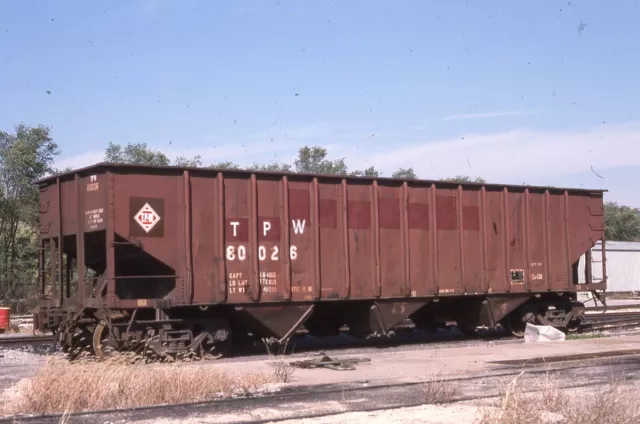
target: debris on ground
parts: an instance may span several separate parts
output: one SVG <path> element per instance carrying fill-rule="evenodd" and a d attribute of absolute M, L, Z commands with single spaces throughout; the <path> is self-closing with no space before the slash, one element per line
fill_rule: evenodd
<path fill-rule="evenodd" d="M 371 358 L 345 358 L 347 359 L 332 358 L 322 352 L 318 358 L 316 358 L 307 360 L 291 362 L 291 365 L 295 367 L 308 369 L 319 368 L 323 367 L 324 368 L 341 371 L 346 370 L 355 370 L 355 364 L 366 362 L 371 362 Z"/>

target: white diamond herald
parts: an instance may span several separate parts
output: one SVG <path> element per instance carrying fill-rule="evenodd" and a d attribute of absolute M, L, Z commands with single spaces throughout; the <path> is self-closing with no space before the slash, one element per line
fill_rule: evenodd
<path fill-rule="evenodd" d="M 147 202 L 138 212 L 134 217 L 135 221 L 139 224 L 146 233 L 149 233 L 154 226 L 160 221 L 160 217 Z"/>

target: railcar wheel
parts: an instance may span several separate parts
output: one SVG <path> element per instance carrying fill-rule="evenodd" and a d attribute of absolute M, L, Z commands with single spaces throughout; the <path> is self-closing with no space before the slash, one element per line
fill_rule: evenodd
<path fill-rule="evenodd" d="M 530 311 L 515 311 L 509 315 L 505 321 L 507 329 L 512 335 L 518 338 L 523 338 L 525 333 L 526 325 L 528 323 L 535 323 L 535 315 Z"/>
<path fill-rule="evenodd" d="M 227 320 L 218 320 L 205 330 L 207 335 L 199 347 L 202 349 L 202 357 L 206 359 L 218 359 L 227 356 L 233 345 L 233 333 Z"/>
<path fill-rule="evenodd" d="M 106 322 L 102 319 L 97 325 L 93 333 L 93 347 L 94 351 L 99 358 L 103 360 L 107 359 L 116 355 L 118 351 L 118 344 L 112 330 Z"/>
<path fill-rule="evenodd" d="M 232 343 L 231 334 L 223 341 L 215 342 L 212 346 L 206 346 L 209 348 L 204 350 L 203 355 L 202 355 L 204 359 L 219 359 L 227 356 L 231 349 Z"/>
<path fill-rule="evenodd" d="M 570 307 L 566 308 L 566 313 L 572 315 L 572 317 L 566 326 L 565 331 L 568 333 L 575 333 L 579 331 L 582 325 L 583 320 L 585 317 L 585 305 L 581 302 L 572 302 Z"/>
<path fill-rule="evenodd" d="M 469 337 L 474 337 L 478 335 L 477 327 L 473 326 L 466 326 L 462 325 L 464 326 L 459 326 L 457 327 L 458 329 L 464 336 Z"/>
<path fill-rule="evenodd" d="M 65 354 L 70 360 L 74 360 L 84 352 L 90 349 L 91 345 L 91 334 L 83 327 L 77 327 L 73 325 L 68 321 L 64 321 L 55 332 L 55 338 L 61 352 Z"/>
<path fill-rule="evenodd" d="M 576 320 L 574 321 L 570 321 L 567 325 L 565 329 L 567 333 L 575 333 L 579 331 L 581 324 L 581 320 Z"/>
<path fill-rule="evenodd" d="M 65 320 L 59 325 L 57 329 L 54 330 L 54 336 L 59 347 L 62 353 L 66 354 L 70 351 L 71 347 L 69 343 L 67 343 L 67 337 L 69 329 L 69 323 Z"/>

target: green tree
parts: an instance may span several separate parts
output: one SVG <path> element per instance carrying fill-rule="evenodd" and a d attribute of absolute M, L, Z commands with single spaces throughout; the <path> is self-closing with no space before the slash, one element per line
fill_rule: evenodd
<path fill-rule="evenodd" d="M 239 170 L 275 172 L 289 172 L 334 175 L 376 177 L 380 176 L 379 172 L 374 166 L 361 170 L 349 171 L 344 159 L 329 160 L 327 149 L 319 146 L 304 146 L 298 150 L 298 156 L 292 165 L 284 163 L 255 164 L 244 167 L 230 161 L 225 161 L 212 164 L 206 168 L 226 170 L 235 169 Z M 181 156 L 172 161 L 163 152 L 151 150 L 145 143 L 129 144 L 123 146 L 110 142 L 105 152 L 105 162 L 165 166 L 202 167 L 202 159 L 199 155 L 192 158 Z"/>
<path fill-rule="evenodd" d="M 173 161 L 165 154 L 160 151 L 155 151 L 148 147 L 146 143 L 129 143 L 125 146 L 109 142 L 105 152 L 104 161 L 113 163 L 132 164 L 156 166 L 167 166 L 198 167 L 202 167 L 202 160 L 200 155 L 190 158 L 183 156 L 179 156 Z"/>
<path fill-rule="evenodd" d="M 239 165 L 229 161 L 225 162 L 220 162 L 212 164 L 206 168 L 219 169 L 223 170 L 230 169 L 241 169 L 243 168 Z"/>
<path fill-rule="evenodd" d="M 24 124 L 14 127 L 14 133 L 0 132 L 0 298 L 9 299 L 26 296 L 30 287 L 33 291 L 37 279 L 36 266 L 38 243 L 39 195 L 38 189 L 33 182 L 53 173 L 53 162 L 59 151 L 57 144 L 52 139 L 49 128 L 44 126 L 31 127 Z"/>
<path fill-rule="evenodd" d="M 305 146 L 299 149 L 298 156 L 294 163 L 295 172 L 302 173 L 320 174 L 331 175 L 348 175 L 348 167 L 343 159 L 331 160 L 327 159 L 328 154 L 327 149 L 319 146 Z"/>
<path fill-rule="evenodd" d="M 403 179 L 417 179 L 417 175 L 412 167 L 408 168 L 400 168 L 397 170 L 392 174 L 392 178 Z"/>
<path fill-rule="evenodd" d="M 628 206 L 618 204 L 610 201 L 605 203 L 605 232 L 607 240 L 624 241 L 640 241 L 640 213 L 635 209 Z"/>
<path fill-rule="evenodd" d="M 56 168 L 51 170 L 51 175 L 55 176 L 57 175 L 61 175 L 73 171 L 73 168 L 71 167 L 66 167 L 62 169 L 58 169 Z"/>
<path fill-rule="evenodd" d="M 108 162 L 126 164 L 153 165 L 158 166 L 168 166 L 170 162 L 169 158 L 162 152 L 152 150 L 144 143 L 129 143 L 124 147 L 120 145 L 109 142 L 108 147 L 106 148 L 104 160 Z"/>
<path fill-rule="evenodd" d="M 202 162 L 201 157 L 202 156 L 198 155 L 193 158 L 189 158 L 182 156 L 177 157 L 171 164 L 171 165 L 176 166 L 178 166 L 190 168 L 202 167 Z"/>
<path fill-rule="evenodd" d="M 474 179 L 469 176 L 463 175 L 455 175 L 457 176 L 440 179 L 442 180 L 441 181 L 451 182 L 466 183 L 487 183 L 485 182 L 487 181 L 480 177 L 478 177 Z"/>
<path fill-rule="evenodd" d="M 344 158 L 333 160 L 328 159 L 328 153 L 327 149 L 319 146 L 304 146 L 298 150 L 298 156 L 294 162 L 294 166 L 286 168 L 295 172 L 302 173 L 329 175 L 354 176 L 377 177 L 381 174 L 375 167 L 370 167 L 363 170 L 356 170 L 350 172 Z"/>
<path fill-rule="evenodd" d="M 291 165 L 282 163 L 272 163 L 268 164 L 255 164 L 248 167 L 245 169 L 252 171 L 277 172 L 291 172 L 292 170 Z"/>
<path fill-rule="evenodd" d="M 362 170 L 357 170 L 350 173 L 350 175 L 354 176 L 367 177 L 379 177 L 380 175 L 379 171 L 374 167 L 373 166 Z"/>

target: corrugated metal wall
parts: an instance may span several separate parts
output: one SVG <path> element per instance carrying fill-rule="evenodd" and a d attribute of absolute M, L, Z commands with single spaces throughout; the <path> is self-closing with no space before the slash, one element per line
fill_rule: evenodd
<path fill-rule="evenodd" d="M 622 242 L 607 242 L 606 247 L 606 264 L 608 281 L 607 288 L 608 292 L 640 292 L 640 243 Z M 602 256 L 601 245 L 599 242 L 592 250 L 592 271 L 594 280 L 598 280 L 602 278 Z M 585 255 L 580 258 L 579 269 L 580 283 L 584 283 Z"/>

